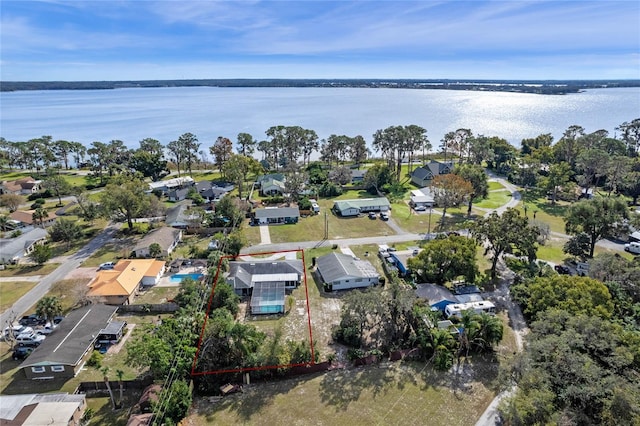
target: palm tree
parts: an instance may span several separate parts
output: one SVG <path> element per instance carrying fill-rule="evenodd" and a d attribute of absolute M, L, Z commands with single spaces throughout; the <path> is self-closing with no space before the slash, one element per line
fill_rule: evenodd
<path fill-rule="evenodd" d="M 112 404 L 112 409 L 114 410 L 116 409 L 115 400 L 112 389 L 111 388 L 108 376 L 109 368 L 109 367 L 104 366 L 100 371 L 103 373 L 104 379 L 105 384 L 109 393 Z"/>
<path fill-rule="evenodd" d="M 432 328 L 430 334 L 431 342 L 427 343 L 427 346 L 433 350 L 433 354 L 430 360 L 434 360 L 436 367 L 441 370 L 447 370 L 452 365 L 453 357 L 452 351 L 455 347 L 455 340 L 449 330 L 444 329 Z"/>
<path fill-rule="evenodd" d="M 485 350 L 494 344 L 498 343 L 502 340 L 504 327 L 502 322 L 498 317 L 482 313 L 479 317 L 478 321 L 480 328 L 479 332 L 480 338 L 478 341 L 480 350 Z"/>
<path fill-rule="evenodd" d="M 5 231 L 8 229 L 9 217 L 6 215 L 0 215 L 0 229 L 1 231 Z"/>
<path fill-rule="evenodd" d="M 116 373 L 119 383 L 119 406 L 122 407 L 123 403 L 123 384 L 122 379 L 124 375 L 123 371 L 117 368 Z"/>
<path fill-rule="evenodd" d="M 42 228 L 43 227 L 44 229 L 44 219 L 48 218 L 48 213 L 44 208 L 40 207 L 36 209 L 35 210 L 32 215 L 32 220 L 37 223 L 39 222 Z"/>
<path fill-rule="evenodd" d="M 462 311 L 461 330 L 459 335 L 460 347 L 458 355 L 458 361 L 460 360 L 460 356 L 463 350 L 465 351 L 465 356 L 468 356 L 469 351 L 475 340 L 479 337 L 480 325 L 478 321 L 479 315 L 470 310 Z"/>
<path fill-rule="evenodd" d="M 62 312 L 62 308 L 61 303 L 59 298 L 55 296 L 45 296 L 38 301 L 36 305 L 36 314 L 40 316 L 45 318 L 47 321 L 51 321 L 56 315 L 60 315 Z"/>

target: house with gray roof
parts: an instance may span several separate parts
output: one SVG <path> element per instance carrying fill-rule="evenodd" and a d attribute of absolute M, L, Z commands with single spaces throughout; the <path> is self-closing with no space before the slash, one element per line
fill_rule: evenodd
<path fill-rule="evenodd" d="M 267 225 L 276 224 L 292 224 L 297 223 L 300 217 L 300 211 L 298 207 L 267 207 L 265 208 L 255 209 L 253 213 L 253 223 L 258 225 L 269 224 Z"/>
<path fill-rule="evenodd" d="M 316 260 L 317 268 L 317 272 L 323 283 L 327 291 L 342 290 L 367 287 L 378 284 L 380 280 L 380 275 L 376 269 L 370 262 L 362 260 L 356 259 L 353 256 L 341 253 L 333 253 L 320 257 Z"/>
<path fill-rule="evenodd" d="M 139 258 L 146 258 L 151 256 L 150 251 L 151 244 L 158 244 L 161 250 L 160 257 L 168 257 L 173 251 L 182 239 L 182 230 L 170 227 L 162 227 L 153 230 L 147 234 L 137 243 L 132 252 L 132 256 Z"/>
<path fill-rule="evenodd" d="M 460 301 L 456 295 L 452 294 L 452 292 L 446 288 L 442 286 L 434 284 L 418 284 L 415 292 L 418 297 L 427 300 L 431 308 L 443 312 L 447 305 L 460 303 Z"/>
<path fill-rule="evenodd" d="M 418 186 L 421 187 L 429 186 L 435 177 L 445 174 L 449 174 L 453 171 L 454 165 L 452 162 L 445 163 L 433 160 L 415 169 L 411 174 L 411 181 Z"/>
<path fill-rule="evenodd" d="M 235 261 L 229 262 L 229 273 L 226 280 L 234 289 L 239 296 L 251 296 L 250 311 L 252 315 L 284 313 L 285 303 L 285 291 L 294 289 L 300 285 L 304 272 L 304 266 L 300 259 L 273 261 L 269 260 L 259 261 Z"/>
<path fill-rule="evenodd" d="M 36 227 L 29 230 L 14 238 L 0 239 L 0 264 L 14 264 L 24 257 L 29 255 L 32 252 L 36 245 L 44 243 L 48 236 L 48 232 L 41 228 Z"/>
<path fill-rule="evenodd" d="M 390 208 L 390 203 L 386 197 L 358 199 L 336 201 L 331 209 L 338 215 L 344 217 L 350 217 L 357 216 L 362 213 L 375 212 L 387 212 Z"/>
<path fill-rule="evenodd" d="M 64 320 L 60 322 L 56 330 L 47 337 L 29 356 L 19 367 L 28 379 L 36 379 L 71 378 L 75 376 L 92 350 L 96 338 L 102 330 L 106 328 L 116 313 L 118 307 L 100 304 L 92 304 L 73 311 L 66 316 Z"/>
<path fill-rule="evenodd" d="M 196 183 L 196 189 L 201 196 L 208 202 L 219 201 L 223 196 L 232 191 L 236 187 L 232 183 L 220 181 L 201 181 Z"/>
<path fill-rule="evenodd" d="M 354 184 L 362 183 L 364 181 L 364 177 L 366 174 L 367 170 L 361 169 L 352 169 L 351 172 L 351 183 Z"/>
<path fill-rule="evenodd" d="M 180 229 L 185 229 L 191 226 L 198 225 L 200 220 L 201 220 L 199 216 L 190 211 L 191 203 L 190 201 L 186 201 L 175 206 L 167 210 L 165 222 L 167 226 Z"/>

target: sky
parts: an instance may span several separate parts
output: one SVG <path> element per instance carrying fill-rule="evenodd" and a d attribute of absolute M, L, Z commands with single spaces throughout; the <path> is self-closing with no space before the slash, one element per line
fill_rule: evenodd
<path fill-rule="evenodd" d="M 292 78 L 487 79 L 640 79 L 640 1 L 635 1 L 409 1 L 237 1 L 139 0 L 77 1 L 63 0 L 31 1 L 0 0 L 0 81 L 79 81 L 233 78 Z"/>

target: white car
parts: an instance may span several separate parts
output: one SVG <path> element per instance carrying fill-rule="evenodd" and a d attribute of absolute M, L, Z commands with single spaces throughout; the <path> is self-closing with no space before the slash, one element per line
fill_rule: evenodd
<path fill-rule="evenodd" d="M 35 333 L 33 330 L 31 332 L 23 333 L 19 334 L 16 338 L 16 343 L 20 346 L 37 346 L 44 341 L 46 337 L 43 335 Z"/>
<path fill-rule="evenodd" d="M 109 270 L 114 268 L 115 264 L 115 262 L 106 262 L 99 265 L 99 269 L 97 270 Z"/>
<path fill-rule="evenodd" d="M 640 242 L 631 242 L 624 245 L 624 250 L 631 253 L 636 254 L 640 254 Z"/>
<path fill-rule="evenodd" d="M 423 205 L 419 205 L 414 207 L 414 211 L 426 211 L 427 209 L 427 207 Z"/>

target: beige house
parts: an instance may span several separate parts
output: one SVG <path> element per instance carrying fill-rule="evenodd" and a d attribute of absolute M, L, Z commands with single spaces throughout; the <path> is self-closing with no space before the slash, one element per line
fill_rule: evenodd
<path fill-rule="evenodd" d="M 168 257 L 173 251 L 182 239 L 182 230 L 169 227 L 163 227 L 154 230 L 145 235 L 136 245 L 131 255 L 137 258 L 146 258 L 151 256 L 150 251 L 151 244 L 158 244 L 161 250 L 160 257 Z"/>
<path fill-rule="evenodd" d="M 165 271 L 165 262 L 152 259 L 124 259 L 119 261 L 112 270 L 103 270 L 98 272 L 96 277 L 88 284 L 89 290 L 86 296 L 95 303 L 103 303 L 111 305 L 117 305 L 130 304 L 133 300 L 141 286 L 152 286 L 157 284 Z"/>
<path fill-rule="evenodd" d="M 45 228 L 50 226 L 54 224 L 58 217 L 55 213 L 47 212 L 47 217 L 43 218 L 42 221 L 38 220 L 34 220 L 33 216 L 34 210 L 18 210 L 9 214 L 11 220 L 18 222 L 20 227 L 31 226 L 41 226 Z"/>
<path fill-rule="evenodd" d="M 31 177 L 25 177 L 17 180 L 0 182 L 0 194 L 5 194 L 28 195 L 36 193 L 40 191 L 41 187 L 41 180 L 37 180 Z"/>

